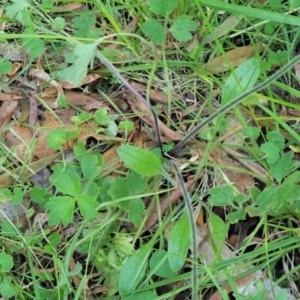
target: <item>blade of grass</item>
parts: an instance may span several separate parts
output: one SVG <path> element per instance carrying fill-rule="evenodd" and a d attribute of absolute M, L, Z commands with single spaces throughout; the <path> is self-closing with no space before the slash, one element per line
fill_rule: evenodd
<path fill-rule="evenodd" d="M 216 0 L 212 1 L 208 0 L 197 0 L 197 5 L 207 6 L 214 9 L 221 10 L 232 13 L 238 15 L 242 15 L 248 17 L 272 21 L 279 23 L 288 24 L 298 26 L 300 26 L 300 21 L 299 17 L 286 15 L 282 13 L 274 12 L 267 10 L 244 6 L 232 4 L 227 3 Z"/>

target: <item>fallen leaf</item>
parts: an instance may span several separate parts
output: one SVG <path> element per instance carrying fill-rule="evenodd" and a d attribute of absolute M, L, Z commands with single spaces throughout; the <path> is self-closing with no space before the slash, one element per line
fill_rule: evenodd
<path fill-rule="evenodd" d="M 1 106 L 0 109 L 0 129 L 3 129 L 9 123 L 12 116 L 19 102 L 17 101 L 4 101 Z"/>
<path fill-rule="evenodd" d="M 43 82 L 48 82 L 49 84 L 57 89 L 57 96 L 56 101 L 48 104 L 53 108 L 57 108 L 58 106 L 58 100 L 63 94 L 63 90 L 59 83 L 51 78 L 49 74 L 48 74 L 42 70 L 31 68 L 29 71 L 29 76 L 40 79 Z"/>
<path fill-rule="evenodd" d="M 234 29 L 240 22 L 244 17 L 241 15 L 232 15 L 230 16 L 214 30 L 214 34 L 209 34 L 206 39 L 205 44 L 212 42 L 215 38 L 219 38 L 223 36 Z"/>
<path fill-rule="evenodd" d="M 55 13 L 66 12 L 73 11 L 82 7 L 82 3 L 76 2 L 70 2 L 72 3 L 67 3 L 67 4 L 55 7 L 54 11 Z"/>
<path fill-rule="evenodd" d="M 22 166 L 10 171 L 10 173 L 5 173 L 0 175 L 0 187 L 7 187 L 12 185 L 15 181 L 19 181 L 20 179 L 21 174 L 23 175 L 22 179 L 26 179 L 29 178 L 44 168 L 48 165 L 55 159 L 58 157 L 59 153 L 55 153 L 55 154 L 37 161 L 30 163 L 26 166 Z"/>
<path fill-rule="evenodd" d="M 253 45 L 240 47 L 229 51 L 224 54 L 214 58 L 204 65 L 203 68 L 213 73 L 220 73 L 225 72 L 240 65 L 242 63 L 248 59 L 261 52 L 264 48 L 262 44 L 257 44 L 259 45 L 251 46 Z"/>

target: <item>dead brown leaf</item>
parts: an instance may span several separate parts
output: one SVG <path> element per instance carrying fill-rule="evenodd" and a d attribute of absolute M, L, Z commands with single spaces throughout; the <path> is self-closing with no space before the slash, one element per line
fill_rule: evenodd
<path fill-rule="evenodd" d="M 95 73 L 89 73 L 85 78 L 80 84 L 76 85 L 74 85 L 74 83 L 70 81 L 60 81 L 59 83 L 62 88 L 67 89 L 71 89 L 75 88 L 80 87 L 89 83 L 93 82 L 99 78 L 103 76 L 103 75 Z"/>
<path fill-rule="evenodd" d="M 252 46 L 252 45 L 240 47 L 237 48 L 229 51 L 223 55 L 214 58 L 202 67 L 213 73 L 220 73 L 225 72 L 233 68 L 238 66 L 248 59 L 261 52 L 264 48 L 263 44 L 260 44 Z"/>
<path fill-rule="evenodd" d="M 13 65 L 12 69 L 6 74 L 10 77 L 16 74 L 19 69 L 21 68 L 22 64 L 19 62 L 14 62 Z"/>
<path fill-rule="evenodd" d="M 34 77 L 32 78 L 37 78 L 43 82 L 48 82 L 49 84 L 50 85 L 56 88 L 57 92 L 57 96 L 56 101 L 48 104 L 53 108 L 57 108 L 58 106 L 58 100 L 63 94 L 63 90 L 59 83 L 51 78 L 45 71 L 36 69 L 35 68 L 31 68 L 29 71 L 29 76 Z"/>
<path fill-rule="evenodd" d="M 72 3 L 67 3 L 67 4 L 55 7 L 54 12 L 57 13 L 73 11 L 82 7 L 82 3 L 76 2 L 70 2 Z"/>
<path fill-rule="evenodd" d="M 85 110 L 88 111 L 94 109 L 104 108 L 108 110 L 109 111 L 110 110 L 108 106 L 107 105 L 106 101 L 102 100 L 103 101 L 96 99 L 92 96 L 86 95 L 81 92 L 79 92 L 67 90 L 65 93 L 66 101 L 70 104 L 77 106 L 84 106 Z"/>
<path fill-rule="evenodd" d="M 57 158 L 59 154 L 57 153 L 47 157 L 46 157 L 42 159 L 31 163 L 26 167 L 22 166 L 15 169 L 10 172 L 12 173 L 5 173 L 0 175 L 0 187 L 4 187 L 11 186 L 19 177 L 22 173 L 24 179 L 29 178 L 44 168 L 48 165 L 55 159 Z"/>
<path fill-rule="evenodd" d="M 19 102 L 17 101 L 4 101 L 1 106 L 0 109 L 0 129 L 3 129 L 9 122 Z"/>
<path fill-rule="evenodd" d="M 154 101 L 156 103 L 164 104 L 168 104 L 168 96 L 162 91 L 157 90 L 153 89 L 150 89 L 150 99 Z M 135 90 L 139 92 L 144 92 L 147 90 L 147 86 L 145 85 L 139 84 L 134 81 L 131 80 L 130 83 Z M 178 100 L 183 100 L 183 97 L 174 93 L 173 92 L 172 97 Z"/>

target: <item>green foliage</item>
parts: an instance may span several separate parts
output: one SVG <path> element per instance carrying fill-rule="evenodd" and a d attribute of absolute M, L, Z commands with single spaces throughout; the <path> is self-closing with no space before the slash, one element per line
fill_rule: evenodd
<path fill-rule="evenodd" d="M 13 65 L 12 64 L 10 61 L 5 61 L 2 59 L 0 59 L 0 74 L 4 74 L 4 75 L 8 73 L 11 70 Z"/>
<path fill-rule="evenodd" d="M 96 18 L 88 14 L 82 14 L 78 17 L 76 17 L 72 20 L 72 24 L 75 29 L 76 29 L 74 32 L 74 36 L 78 37 L 87 38 L 93 38 L 98 39 L 103 34 L 101 30 L 96 28 L 94 28 L 96 23 Z"/>
<path fill-rule="evenodd" d="M 23 44 L 23 48 L 26 50 L 27 48 L 30 52 L 31 58 L 33 59 L 38 57 L 39 56 L 43 53 L 45 49 L 44 45 L 44 41 L 36 38 L 37 39 L 31 39 L 27 41 Z"/>
<path fill-rule="evenodd" d="M 111 197 L 111 199 L 116 201 L 119 199 L 128 197 L 129 199 L 133 196 L 138 195 L 145 191 L 147 187 L 147 180 L 136 173 L 127 173 L 126 179 L 119 177 L 115 178 L 113 182 L 107 192 Z M 138 226 L 142 223 L 142 215 L 145 210 L 144 202 L 140 198 L 136 198 L 132 200 L 126 200 L 117 202 L 118 206 L 123 209 L 128 210 L 128 220 Z"/>
<path fill-rule="evenodd" d="M 73 52 L 74 57 L 75 55 L 75 60 L 73 64 L 62 71 L 58 72 L 58 76 L 60 80 L 69 80 L 76 86 L 80 84 L 83 81 L 87 74 L 88 66 L 93 60 L 96 52 L 97 45 L 96 43 L 93 43 L 89 44 L 79 44 L 74 47 Z"/>
<path fill-rule="evenodd" d="M 173 150 L 175 144 L 173 142 L 169 142 L 162 145 L 164 146 L 162 148 L 163 152 L 167 153 L 171 151 L 172 150 Z"/>
<path fill-rule="evenodd" d="M 284 137 L 280 132 L 276 131 L 272 131 L 267 134 L 267 137 L 268 141 L 260 146 L 260 150 L 264 153 L 266 154 L 266 158 L 267 162 L 271 165 L 277 162 L 280 156 L 280 152 L 285 148 L 285 141 Z"/>
<path fill-rule="evenodd" d="M 185 262 L 187 253 L 189 248 L 191 244 L 191 231 L 189 223 L 189 220 L 187 212 L 184 212 L 183 214 L 172 229 L 170 235 L 168 242 L 168 260 L 170 267 L 173 272 L 177 272 L 181 269 Z"/>
<path fill-rule="evenodd" d="M 143 176 L 153 176 L 158 175 L 162 173 L 162 165 L 160 159 L 154 154 L 147 150 L 133 146 L 129 145 L 125 145 L 118 148 L 117 152 L 119 156 L 123 161 L 126 166 L 130 169 Z"/>
<path fill-rule="evenodd" d="M 127 260 L 121 269 L 119 278 L 118 283 L 118 290 L 121 296 L 129 294 L 135 291 L 136 288 L 144 276 L 146 272 L 148 257 L 150 254 L 151 248 L 147 245 L 142 247 L 136 254 L 127 259 Z"/>
<path fill-rule="evenodd" d="M 0 253 L 0 271 L 3 272 L 9 272 L 13 266 L 14 265 L 12 256 L 8 254 L 4 253 Z"/>
<path fill-rule="evenodd" d="M 33 1 L 31 0 L 12 0 L 13 4 L 9 5 L 7 5 L 5 9 L 7 16 L 11 19 L 15 18 L 19 21 L 23 23 L 24 23 L 26 16 L 27 15 L 29 14 L 29 10 L 31 7 L 33 3 Z"/>
<path fill-rule="evenodd" d="M 56 17 L 53 21 L 51 25 L 54 30 L 60 31 L 64 29 L 66 22 L 65 24 L 65 19 L 61 17 Z"/>
<path fill-rule="evenodd" d="M 230 75 L 226 81 L 222 89 L 222 97 L 221 104 L 224 105 L 239 96 L 246 91 L 249 91 L 255 84 L 261 71 L 260 66 L 260 60 L 257 58 L 252 58 L 247 60 L 236 68 Z"/>
<path fill-rule="evenodd" d="M 191 40 L 193 36 L 192 37 L 191 31 L 197 30 L 197 24 L 187 15 L 181 15 L 175 20 L 169 30 L 168 30 L 161 25 L 161 23 L 156 20 L 152 19 L 147 20 L 143 28 L 145 35 L 151 38 L 151 42 L 155 44 L 161 44 L 165 41 L 168 31 L 179 41 L 184 42 Z M 174 11 L 178 4 L 178 0 L 168 0 L 164 1 L 156 0 L 147 0 L 151 11 L 158 15 L 165 17 L 169 22 L 168 16 Z"/>
<path fill-rule="evenodd" d="M 224 221 L 217 215 L 212 212 L 210 213 L 209 222 L 208 220 L 211 234 L 214 239 L 215 240 L 216 240 L 223 243 L 225 240 L 227 236 L 228 229 Z"/>
<path fill-rule="evenodd" d="M 170 278 L 176 275 L 177 272 L 174 272 L 171 268 L 168 259 L 168 253 L 165 251 L 156 251 L 158 252 L 154 252 L 150 260 L 150 270 L 155 273 L 154 274 L 163 278 Z"/>
<path fill-rule="evenodd" d="M 56 130 L 52 130 L 47 137 L 47 143 L 49 147 L 55 150 L 61 150 L 63 145 L 69 141 L 77 138 L 78 134 L 78 132 L 76 131 Z"/>
<path fill-rule="evenodd" d="M 0 276 L 0 295 L 8 299 L 9 298 L 16 296 L 18 292 L 18 288 L 16 286 L 12 281 L 13 281 L 13 278 L 10 276 Z"/>

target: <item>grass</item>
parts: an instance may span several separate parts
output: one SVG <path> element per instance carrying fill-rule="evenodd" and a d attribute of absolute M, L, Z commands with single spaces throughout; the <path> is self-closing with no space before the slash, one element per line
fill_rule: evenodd
<path fill-rule="evenodd" d="M 1 213 L 0 293 L 4 298 L 29 299 L 215 299 L 265 299 L 267 294 L 273 299 L 295 299 L 299 297 L 298 235 L 299 231 L 299 180 L 298 69 L 299 5 L 292 0 L 282 4 L 272 0 L 268 4 L 245 1 L 236 2 L 167 0 L 164 6 L 157 5 L 162 1 L 140 1 L 132 0 L 106 1 L 90 0 L 86 2 L 21 1 L 15 0 L 4 2 L 1 21 L 1 92 L 5 95 L 23 95 L 30 108 L 25 122 L 18 122 L 21 108 L 16 105 L 13 115 L 3 110 L 5 101 L 0 105 L 1 127 L 0 187 Z M 67 96 L 66 83 L 77 95 L 90 95 L 94 99 L 80 104 Z M 248 295 L 236 287 L 252 284 L 246 276 L 255 277 L 256 290 Z M 143 86 L 142 94 L 133 95 L 132 80 Z M 168 129 L 151 121 L 151 110 Z M 82 83 L 90 73 L 97 78 L 89 83 Z M 163 100 L 163 104 L 155 100 L 154 91 Z M 95 96 L 103 102 L 95 102 Z M 267 279 L 271 288 L 267 290 Z"/>

